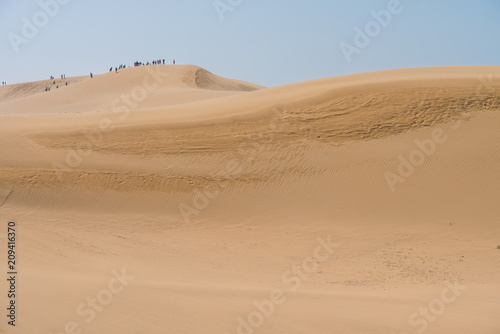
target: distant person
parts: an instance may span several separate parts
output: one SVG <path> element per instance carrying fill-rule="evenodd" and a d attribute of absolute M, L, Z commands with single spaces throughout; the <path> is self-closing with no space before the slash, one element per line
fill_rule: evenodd
<path fill-rule="evenodd" d="M 165 59 L 163 59 L 163 65 L 165 65 Z"/>
<path fill-rule="evenodd" d="M 173 61 L 173 65 L 177 64 L 176 63 L 175 58 Z"/>
<path fill-rule="evenodd" d="M 112 66 L 109 70 L 109 72 L 112 72 L 113 68 Z"/>
<path fill-rule="evenodd" d="M 90 77 L 93 78 L 93 73 L 90 73 Z"/>
<path fill-rule="evenodd" d="M 119 68 L 115 67 L 115 72 L 118 73 L 118 69 Z"/>
<path fill-rule="evenodd" d="M 68 86 L 68 83 L 66 81 L 65 85 Z"/>
<path fill-rule="evenodd" d="M 63 75 L 61 75 L 61 79 L 63 79 Z"/>

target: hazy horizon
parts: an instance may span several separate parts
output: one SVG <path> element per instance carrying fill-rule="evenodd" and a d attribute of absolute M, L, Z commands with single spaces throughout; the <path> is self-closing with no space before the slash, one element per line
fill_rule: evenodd
<path fill-rule="evenodd" d="M 275 1 L 271 3 L 250 1 L 220 1 L 162 2 L 149 0 L 141 3 L 113 0 L 108 2 L 65 0 L 30 0 L 22 2 L 7 1 L 0 4 L 1 34 L 1 50 L 0 81 L 15 83 L 48 79 L 51 75 L 58 77 L 62 74 L 73 76 L 104 73 L 113 67 L 123 64 L 130 66 L 136 60 L 145 62 L 160 58 L 170 65 L 175 58 L 178 64 L 194 64 L 219 75 L 255 83 L 266 87 L 333 76 L 399 68 L 468 65 L 499 65 L 500 46 L 493 42 L 500 32 L 500 22 L 496 19 L 500 11 L 500 3 L 492 0 L 466 3 L 459 3 L 449 0 L 439 2 L 402 0 L 360 1 L 349 3 L 338 1 L 319 1 L 314 3 Z M 346 58 L 341 46 L 350 45 L 358 50 Z M 388 18 L 382 12 L 388 12 L 391 5 L 395 11 Z M 365 36 L 359 37 L 359 28 Z"/>

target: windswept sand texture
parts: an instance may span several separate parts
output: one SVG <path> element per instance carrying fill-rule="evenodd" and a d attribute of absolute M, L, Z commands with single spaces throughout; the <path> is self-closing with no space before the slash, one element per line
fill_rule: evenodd
<path fill-rule="evenodd" d="M 92 334 L 165 333 L 455 333 L 500 334 L 500 132 L 500 66 L 426 68 L 385 71 L 323 79 L 270 88 L 220 77 L 198 67 L 185 65 L 130 68 L 93 77 L 67 78 L 70 84 L 44 93 L 45 81 L 0 87 L 0 221 L 16 221 L 18 232 L 19 270 L 18 325 L 15 333 L 72 333 L 73 327 Z M 121 289 L 113 288 L 113 270 L 135 277 Z M 1 321 L 0 333 L 14 333 Z M 7 291 L 6 281 L 1 281 L 0 291 Z M 3 246 L 7 235 L 0 232 Z M 0 261 L 7 261 L 4 249 Z"/>

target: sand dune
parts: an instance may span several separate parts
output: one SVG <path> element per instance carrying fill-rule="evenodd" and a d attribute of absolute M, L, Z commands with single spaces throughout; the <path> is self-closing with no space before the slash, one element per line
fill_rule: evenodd
<path fill-rule="evenodd" d="M 35 92 L 44 82 L 0 87 L 0 195 L 0 218 L 18 222 L 21 278 L 19 329 L 24 333 L 62 332 L 71 320 L 87 333 L 492 333 L 500 331 L 499 240 L 500 156 L 500 66 L 405 69 L 336 77 L 271 88 L 219 77 L 196 66 L 152 66 L 133 68 L 89 78 L 75 78 L 70 85 L 49 93 Z M 86 298 L 98 297 L 121 268 L 134 278 L 91 318 Z"/>
<path fill-rule="evenodd" d="M 57 79 L 54 86 L 51 80 L 0 87 L 0 98 L 2 102 L 0 109 L 0 114 L 53 113 L 72 113 L 105 111 L 110 108 L 116 99 L 122 100 L 122 96 L 135 94 L 142 99 L 145 91 L 145 96 L 140 108 L 146 108 L 150 106 L 163 106 L 232 95 L 238 92 L 256 90 L 264 87 L 244 82 L 220 77 L 198 67 L 189 65 L 165 66 L 157 65 L 123 69 L 117 73 L 112 72 L 101 75 L 95 75 L 93 79 L 89 77 L 68 78 L 67 80 Z M 45 87 L 51 87 L 51 92 L 45 93 Z M 69 82 L 67 87 L 64 82 Z"/>

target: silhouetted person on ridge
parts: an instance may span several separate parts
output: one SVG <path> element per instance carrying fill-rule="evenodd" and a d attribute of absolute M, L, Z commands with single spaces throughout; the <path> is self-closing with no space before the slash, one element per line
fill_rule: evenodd
<path fill-rule="evenodd" d="M 90 77 L 93 78 L 93 74 L 91 73 L 90 72 Z"/>

